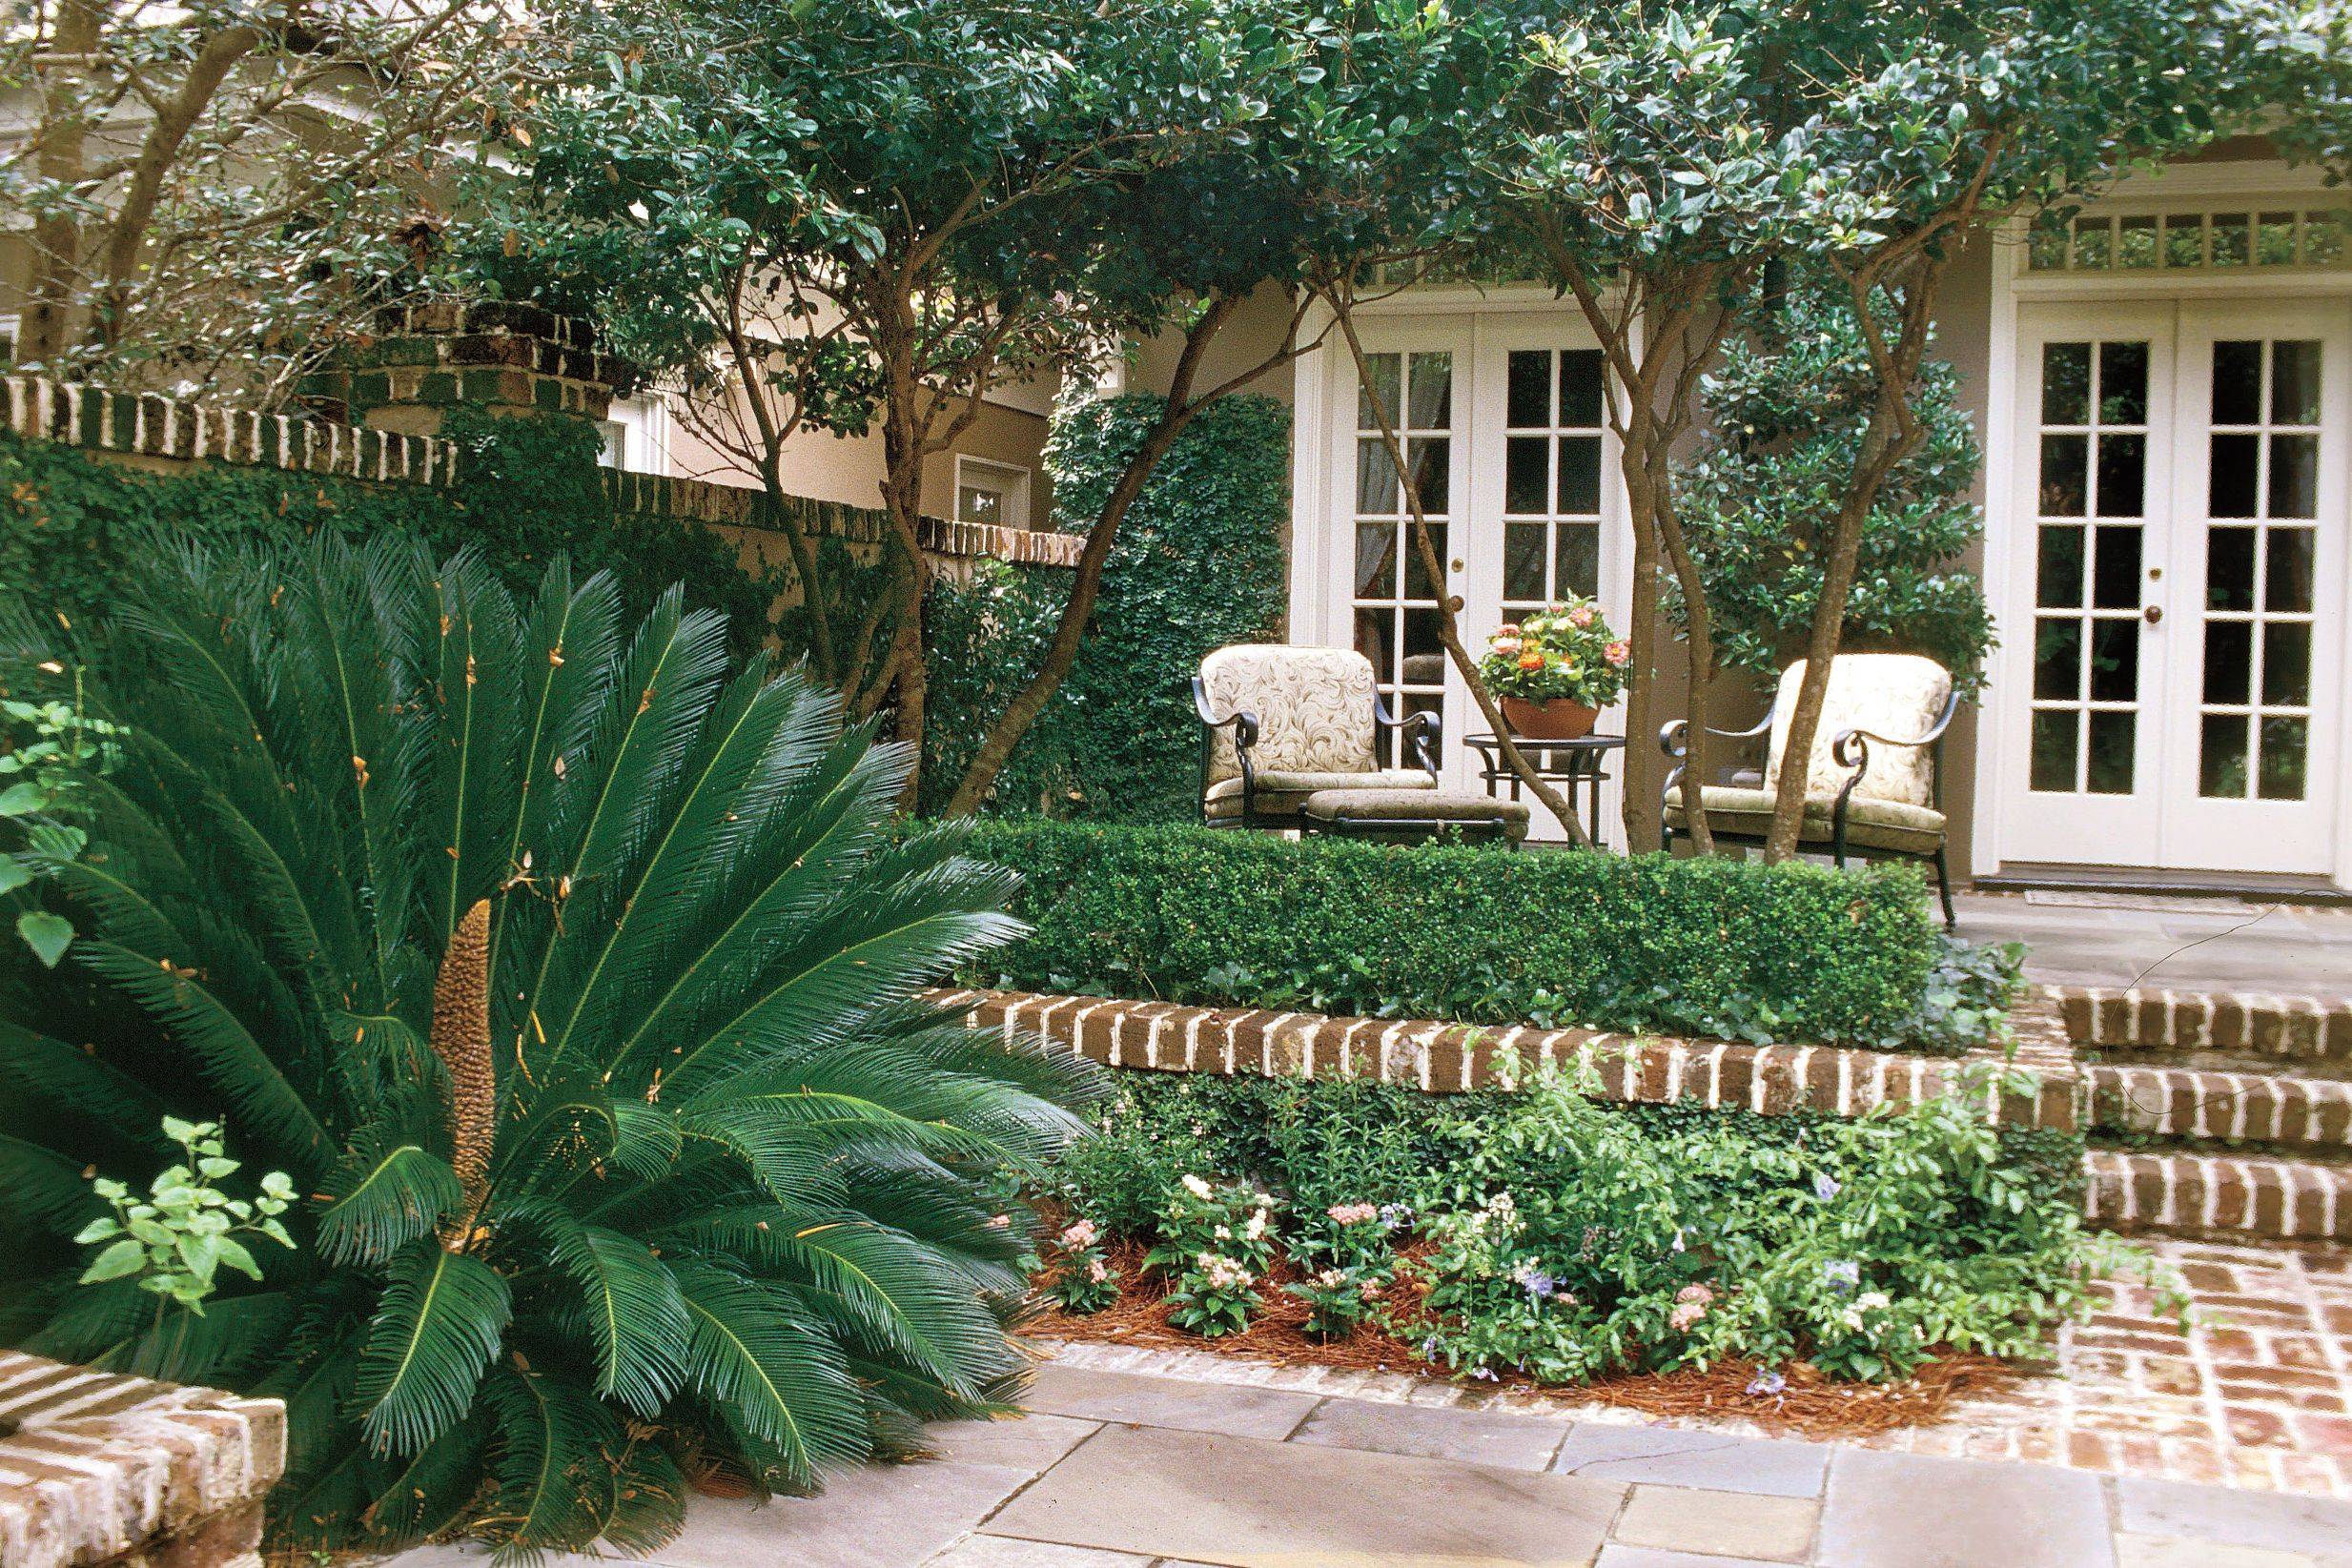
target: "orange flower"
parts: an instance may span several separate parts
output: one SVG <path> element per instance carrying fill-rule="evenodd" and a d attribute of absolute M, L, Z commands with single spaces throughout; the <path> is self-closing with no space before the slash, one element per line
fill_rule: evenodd
<path fill-rule="evenodd" d="M 1519 661 L 1519 667 L 1524 670 L 1533 671 L 1544 668 L 1545 662 L 1544 654 L 1538 651 L 1531 650 L 1523 654 Z"/>

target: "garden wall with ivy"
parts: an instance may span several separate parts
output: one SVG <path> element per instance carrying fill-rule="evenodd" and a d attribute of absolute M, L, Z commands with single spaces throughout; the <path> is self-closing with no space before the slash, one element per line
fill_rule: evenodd
<path fill-rule="evenodd" d="M 359 539 L 392 529 L 415 531 L 440 555 L 473 545 L 519 590 L 535 583 L 551 555 L 568 551 L 578 567 L 614 573 L 630 614 L 638 616 L 669 582 L 684 582 L 689 601 L 726 613 L 739 655 L 752 651 L 765 639 L 783 582 L 773 575 L 747 571 L 729 541 L 695 522 L 620 509 L 597 462 L 598 433 L 583 421 L 513 418 L 460 408 L 449 414 L 442 437 L 460 451 L 455 479 L 446 483 L 387 482 L 272 466 L 204 462 L 137 468 L 75 444 L 0 432 L 0 581 L 78 621 L 104 614 L 123 579 L 144 557 L 179 540 L 342 534 Z"/>
<path fill-rule="evenodd" d="M 1289 410 L 1270 397 L 1237 395 L 1205 409 L 1168 453 L 1126 519 L 1108 563 L 1091 629 L 1069 678 L 1017 748 L 996 783 L 995 810 L 1124 822 L 1187 820 L 1196 809 L 1199 743 L 1188 683 L 1203 654 L 1226 643 L 1279 638 L 1286 598 L 1283 531 L 1289 512 Z M 941 582 L 931 611 L 931 754 L 925 763 L 926 787 L 945 799 L 991 721 L 1040 663 L 1069 590 L 1070 575 L 984 562 L 966 582 Z M 1085 532 L 1161 406 L 1156 397 L 1135 395 L 1062 409 L 1044 455 L 1053 481 L 1055 528 L 1074 535 Z"/>

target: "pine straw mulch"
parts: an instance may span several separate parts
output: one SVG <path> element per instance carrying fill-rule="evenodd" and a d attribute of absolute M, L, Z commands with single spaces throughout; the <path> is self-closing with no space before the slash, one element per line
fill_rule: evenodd
<path fill-rule="evenodd" d="M 1702 1371 L 1626 1374 L 1578 1386 L 1544 1385 L 1516 1372 L 1469 1386 L 1535 1395 L 1565 1405 L 1605 1405 L 1667 1419 L 1748 1421 L 1769 1431 L 1822 1440 L 1865 1437 L 1898 1428 L 1935 1424 L 1955 1400 L 1998 1391 L 2022 1375 L 2017 1366 L 1981 1354 L 1950 1354 L 1931 1360 L 1908 1382 L 1885 1385 L 1833 1381 L 1804 1361 L 1780 1368 L 1786 1387 L 1774 1395 L 1747 1392 L 1758 1370 L 1752 1361 L 1728 1361 Z M 1048 1302 L 1019 1332 L 1036 1338 L 1172 1348 L 1280 1364 L 1396 1373 L 1456 1381 L 1459 1375 L 1421 1354 L 1416 1344 L 1369 1323 L 1345 1339 L 1322 1342 L 1302 1332 L 1309 1306 L 1280 1288 L 1304 1276 L 1287 1258 L 1278 1258 L 1260 1287 L 1264 1308 L 1245 1331 L 1211 1339 L 1171 1325 L 1165 1294 L 1141 1271 L 1144 1244 L 1118 1239 L 1105 1249 L 1120 1274 L 1121 1293 L 1117 1303 L 1094 1314 L 1072 1314 Z M 1419 1301 L 1403 1309 L 1403 1322 L 1413 1322 Z"/>

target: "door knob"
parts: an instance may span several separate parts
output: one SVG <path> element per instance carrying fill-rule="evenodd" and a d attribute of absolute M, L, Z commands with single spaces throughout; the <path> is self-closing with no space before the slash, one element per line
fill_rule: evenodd
<path fill-rule="evenodd" d="M 2163 617 L 2163 611 L 2161 605 L 2150 604 L 2143 609 L 2143 617 L 2149 625 L 2155 625 L 2160 622 Z"/>

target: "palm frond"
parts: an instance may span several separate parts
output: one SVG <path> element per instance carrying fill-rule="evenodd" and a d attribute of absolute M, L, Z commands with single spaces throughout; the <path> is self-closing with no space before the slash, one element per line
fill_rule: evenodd
<path fill-rule="evenodd" d="M 480 1259 L 448 1251 L 430 1241 L 419 1241 L 397 1258 L 360 1355 L 354 1392 L 366 1439 L 373 1450 L 412 1456 L 463 1416 L 471 1407 L 484 1368 L 497 1352 L 513 1312 L 507 1281 Z"/>
<path fill-rule="evenodd" d="M 810 1482 L 820 1466 L 861 1459 L 868 1450 L 863 1400 L 837 1347 L 781 1293 L 710 1263 L 687 1261 L 677 1266 L 677 1278 L 690 1321 L 686 1364 L 691 1384 L 727 1420 L 763 1466 L 775 1465 L 796 1485 Z"/>
<path fill-rule="evenodd" d="M 326 1202 L 317 1214 L 317 1249 L 329 1262 L 378 1267 L 414 1241 L 433 1235 L 443 1219 L 456 1212 L 463 1199 L 462 1186 L 447 1160 L 415 1141 L 394 1141 L 381 1130 L 370 1129 L 355 1136 L 350 1155 L 339 1163 L 322 1189 Z"/>
<path fill-rule="evenodd" d="M 570 1280 L 588 1326 L 597 1373 L 595 1392 L 614 1398 L 641 1416 L 654 1417 L 684 1379 L 687 1316 L 676 1281 L 667 1266 L 641 1240 L 603 1227 L 584 1225 L 558 1204 L 531 1200 L 510 1217 L 542 1239 L 556 1267 Z"/>

